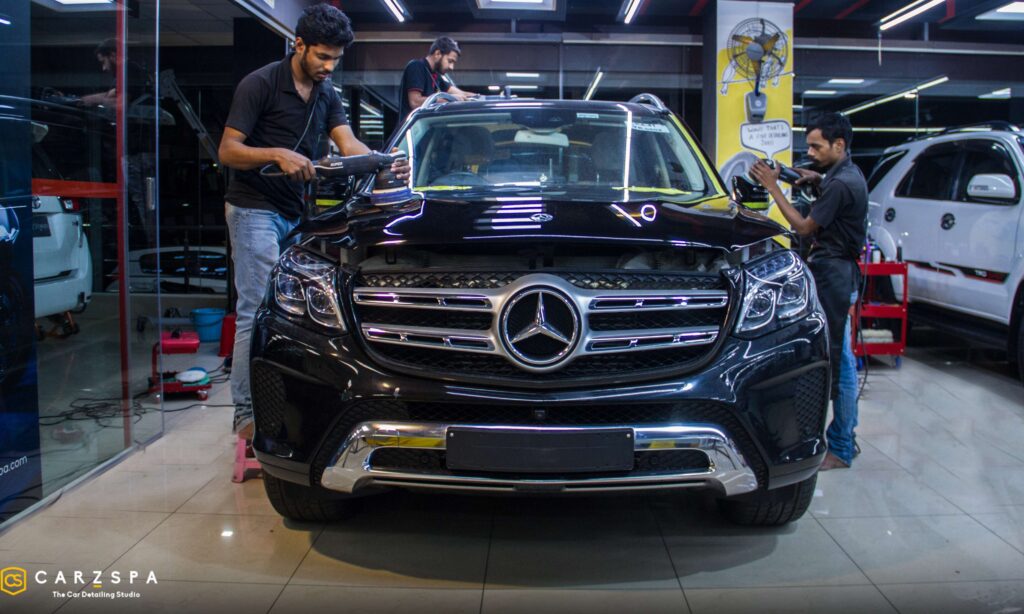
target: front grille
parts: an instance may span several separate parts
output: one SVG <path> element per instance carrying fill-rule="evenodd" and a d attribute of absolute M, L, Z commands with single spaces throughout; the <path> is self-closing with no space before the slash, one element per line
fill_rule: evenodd
<path fill-rule="evenodd" d="M 425 377 L 464 381 L 492 381 L 519 386 L 573 385 L 603 381 L 627 382 L 667 373 L 680 374 L 693 369 L 715 350 L 729 314 L 729 286 L 723 276 L 648 272 L 464 272 L 450 273 L 416 271 L 410 272 L 356 274 L 351 287 L 355 317 L 372 357 L 390 367 Z M 553 297 L 545 307 L 548 320 L 564 337 L 536 333 L 519 341 L 514 353 L 511 348 L 516 331 L 526 331 L 535 317 L 532 306 L 513 309 L 518 297 L 542 287 Z M 557 295 L 565 298 L 570 307 L 557 307 Z M 566 316 L 565 309 L 578 311 L 578 316 Z M 572 351 L 564 361 L 562 347 Z M 575 330 L 577 344 L 568 342 Z M 585 325 L 574 329 L 575 321 Z"/>
<path fill-rule="evenodd" d="M 522 405 L 400 402 L 396 401 L 364 401 L 346 405 L 313 462 L 313 481 L 318 484 L 324 470 L 351 430 L 360 422 L 390 420 L 455 424 L 529 426 L 586 426 L 664 424 L 705 424 L 721 428 L 732 438 L 750 465 L 762 487 L 767 483 L 767 467 L 751 436 L 732 408 L 724 404 L 707 401 L 639 404 L 547 405 L 542 408 Z M 410 454 L 403 462 L 431 462 L 422 457 Z M 543 409 L 543 418 L 537 413 L 538 409 Z M 373 454 L 374 460 L 382 450 Z"/>
<path fill-rule="evenodd" d="M 646 474 L 651 475 L 688 472 L 701 472 L 708 471 L 710 467 L 709 459 L 705 453 L 695 450 L 660 450 L 649 452 L 638 452 L 634 454 L 634 469 L 630 472 L 617 472 L 613 474 L 569 474 L 573 477 L 603 477 L 611 475 L 631 475 Z M 471 475 L 471 472 L 448 470 L 446 466 L 446 452 L 442 450 L 422 450 L 399 448 L 382 448 L 373 452 L 369 460 L 373 469 L 409 472 L 419 472 L 440 475 Z M 492 474 L 500 477 L 553 479 L 560 476 L 549 474 Z"/>

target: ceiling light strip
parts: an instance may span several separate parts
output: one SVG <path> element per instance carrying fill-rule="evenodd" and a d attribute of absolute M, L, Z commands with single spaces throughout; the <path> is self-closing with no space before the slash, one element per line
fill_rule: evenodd
<path fill-rule="evenodd" d="M 841 111 L 843 115 L 848 115 L 874 107 L 903 97 L 909 94 L 917 94 L 922 90 L 944 83 L 950 79 L 946 75 L 922 83 L 913 87 L 857 105 Z"/>
<path fill-rule="evenodd" d="M 892 19 L 888 21 L 884 17 L 880 26 L 880 30 L 884 31 L 896 26 L 932 8 L 944 3 L 947 0 L 927 0 L 926 3 L 922 4 L 916 8 L 895 18 L 896 12 L 888 17 Z M 919 4 L 920 2 L 913 4 Z"/>
<path fill-rule="evenodd" d="M 635 17 L 639 8 L 643 1 L 644 0 L 625 0 L 623 7 L 623 20 L 626 25 L 630 24 Z"/>
<path fill-rule="evenodd" d="M 405 15 L 407 12 L 402 4 L 400 0 L 381 0 L 385 6 L 397 21 L 401 22 L 405 22 Z"/>
<path fill-rule="evenodd" d="M 603 77 L 603 73 L 600 68 L 598 68 L 584 96 L 584 100 L 590 100 L 596 91 L 599 84 Z"/>

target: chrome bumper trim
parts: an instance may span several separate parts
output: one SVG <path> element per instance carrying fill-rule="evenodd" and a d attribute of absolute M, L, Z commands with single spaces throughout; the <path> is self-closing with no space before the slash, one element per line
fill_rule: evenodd
<path fill-rule="evenodd" d="M 322 474 L 321 485 L 328 489 L 348 493 L 370 486 L 394 486 L 440 490 L 464 490 L 502 492 L 592 492 L 622 490 L 642 490 L 699 487 L 717 489 L 729 497 L 758 489 L 756 476 L 732 438 L 722 429 L 704 425 L 610 425 L 583 427 L 513 426 L 396 422 L 363 422 L 355 426 Z M 526 480 L 385 470 L 371 468 L 371 455 L 379 448 L 393 448 L 442 450 L 446 448 L 447 430 L 452 426 L 552 432 L 572 432 L 632 428 L 634 433 L 634 451 L 640 453 L 669 450 L 699 450 L 708 456 L 709 468 L 705 471 L 575 479 L 534 479 Z"/>

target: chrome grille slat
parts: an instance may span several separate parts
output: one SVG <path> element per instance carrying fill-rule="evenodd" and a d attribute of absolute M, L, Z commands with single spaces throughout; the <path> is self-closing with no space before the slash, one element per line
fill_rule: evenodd
<path fill-rule="evenodd" d="M 717 339 L 719 332 L 718 327 L 690 327 L 683 329 L 673 329 L 622 331 L 592 333 L 587 340 L 586 353 L 643 351 L 676 347 L 713 344 Z"/>
<path fill-rule="evenodd" d="M 490 299 L 485 295 L 433 290 L 421 291 L 414 289 L 406 289 L 391 291 L 383 291 L 372 289 L 357 289 L 353 295 L 353 299 L 356 304 L 381 306 L 428 309 L 441 309 L 471 311 L 490 310 L 492 306 Z"/>
<path fill-rule="evenodd" d="M 425 327 L 403 326 L 398 327 L 368 324 L 363 324 L 361 327 L 364 337 L 371 341 L 409 346 L 493 354 L 498 352 L 494 337 L 489 333 L 477 333 L 461 329 L 444 329 Z"/>
<path fill-rule="evenodd" d="M 359 324 L 365 340 L 377 344 L 501 356 L 521 369 L 539 374 L 557 370 L 579 358 L 658 350 L 669 350 L 713 345 L 719 338 L 730 298 L 728 290 L 710 289 L 706 286 L 658 289 L 587 289 L 574 284 L 562 274 L 527 273 L 500 287 L 472 288 L 357 287 L 351 292 L 358 317 L 360 306 L 372 307 L 380 318 L 391 322 L 374 322 L 369 308 Z M 537 286 L 548 287 L 568 297 L 578 310 L 580 325 L 578 340 L 566 359 L 552 366 L 525 365 L 515 359 L 503 340 L 501 330 L 503 309 L 526 289 Z M 406 310 L 430 310 L 435 313 L 472 312 L 491 315 L 491 328 L 484 330 L 399 324 L 403 318 L 387 318 L 379 312 L 383 308 L 395 308 L 396 315 Z M 590 316 L 620 319 L 610 327 L 606 321 L 592 330 Z M 692 277 L 681 278 L 681 283 L 692 281 Z M 685 313 L 699 314 L 695 317 L 681 316 Z M 721 324 L 706 325 L 717 321 Z"/>
<path fill-rule="evenodd" d="M 683 292 L 675 291 L 654 292 L 630 295 L 625 292 L 623 296 L 609 295 L 601 295 L 590 300 L 589 309 L 596 312 L 608 313 L 641 310 L 645 311 L 699 309 L 711 309 L 725 307 L 728 302 L 728 293 L 723 290 L 695 290 Z"/>

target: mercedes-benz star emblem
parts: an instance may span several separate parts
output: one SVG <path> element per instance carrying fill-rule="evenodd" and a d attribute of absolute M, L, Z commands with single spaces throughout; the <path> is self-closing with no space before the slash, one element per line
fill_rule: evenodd
<path fill-rule="evenodd" d="M 524 366 L 536 368 L 553 366 L 565 359 L 575 347 L 580 335 L 580 319 L 574 303 L 559 291 L 549 288 L 528 288 L 513 297 L 506 306 L 501 318 L 500 333 L 505 346 L 514 358 Z"/>
<path fill-rule="evenodd" d="M 551 221 L 554 219 L 552 215 L 545 213 L 538 213 L 530 216 L 530 220 L 534 222 L 542 223 Z"/>

